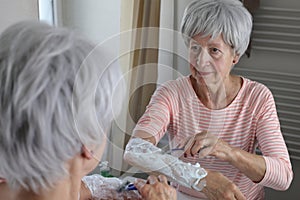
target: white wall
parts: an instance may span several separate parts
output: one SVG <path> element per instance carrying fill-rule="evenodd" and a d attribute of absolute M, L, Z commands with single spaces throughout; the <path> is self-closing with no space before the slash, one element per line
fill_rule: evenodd
<path fill-rule="evenodd" d="M 0 0 L 0 32 L 1 32 L 10 25 L 19 21 L 26 20 L 38 20 L 38 5 L 37 0 Z"/>
<path fill-rule="evenodd" d="M 106 40 L 120 31 L 120 0 L 84 0 L 62 0 L 61 3 L 61 21 L 60 23 L 64 26 L 76 29 L 80 31 L 91 39 L 97 42 L 101 42 Z"/>

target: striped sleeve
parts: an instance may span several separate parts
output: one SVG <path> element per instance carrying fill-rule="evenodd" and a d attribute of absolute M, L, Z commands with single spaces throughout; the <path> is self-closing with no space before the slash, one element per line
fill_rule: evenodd
<path fill-rule="evenodd" d="M 262 153 L 266 163 L 266 170 L 265 175 L 261 182 L 259 183 L 260 185 L 272 188 L 276 190 L 286 190 L 290 185 L 293 178 L 293 174 L 290 160 L 286 145 L 283 138 L 280 128 L 279 120 L 277 114 L 275 103 L 271 91 L 265 88 L 266 95 L 264 97 L 261 101 L 263 104 L 258 105 L 261 111 L 259 115 L 256 136 L 258 140 L 259 148 Z"/>
<path fill-rule="evenodd" d="M 156 144 L 161 139 L 167 130 L 170 120 L 171 108 L 171 104 L 170 99 L 172 98 L 171 96 L 171 92 L 164 86 L 162 86 L 156 90 L 151 99 L 150 102 L 147 107 L 145 112 L 138 122 L 134 129 L 134 131 L 135 131 L 139 130 L 144 131 L 154 136 L 156 140 Z"/>

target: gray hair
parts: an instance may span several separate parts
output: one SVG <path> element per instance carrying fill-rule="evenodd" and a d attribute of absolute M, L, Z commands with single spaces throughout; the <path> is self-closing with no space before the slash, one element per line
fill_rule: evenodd
<path fill-rule="evenodd" d="M 106 54 L 105 50 L 100 49 L 82 37 L 66 29 L 53 27 L 43 23 L 31 22 L 21 22 L 11 26 L 2 33 L 0 37 L 0 111 L 1 115 L 0 122 L 0 176 L 6 179 L 10 187 L 14 189 L 23 188 L 37 192 L 40 188 L 50 188 L 56 181 L 69 174 L 65 168 L 66 162 L 81 151 L 82 144 L 91 145 L 101 145 L 113 119 L 112 98 L 117 82 L 120 78 L 120 71 L 114 66 L 108 66 L 104 65 Z"/>
<path fill-rule="evenodd" d="M 190 39 L 194 36 L 200 33 L 204 36 L 208 36 L 210 35 L 214 38 L 219 37 L 217 36 L 222 35 L 224 42 L 232 47 L 239 56 L 243 55 L 246 50 L 249 43 L 252 26 L 252 16 L 239 0 L 197 0 L 192 2 L 186 7 L 183 18 L 181 24 L 181 31 L 185 44 L 189 46 Z"/>

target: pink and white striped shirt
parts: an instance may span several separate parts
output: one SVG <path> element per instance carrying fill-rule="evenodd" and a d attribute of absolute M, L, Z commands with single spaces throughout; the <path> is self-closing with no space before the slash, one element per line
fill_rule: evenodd
<path fill-rule="evenodd" d="M 243 77 L 243 84 L 238 94 L 231 104 L 225 108 L 220 110 L 211 110 L 204 106 L 198 98 L 194 91 L 189 77 L 183 77 L 176 80 L 168 81 L 156 90 L 145 112 L 136 125 L 135 130 L 140 130 L 145 131 L 155 136 L 157 143 L 167 131 L 168 132 L 171 146 L 178 144 L 185 140 L 189 137 L 204 130 L 207 130 L 217 135 L 234 147 L 237 147 L 250 153 L 255 153 L 257 146 L 261 151 L 266 163 L 266 172 L 264 178 L 258 183 L 254 183 L 237 169 L 228 163 L 211 156 L 201 159 L 180 157 L 182 160 L 192 163 L 199 162 L 203 168 L 218 171 L 227 177 L 235 183 L 248 200 L 264 199 L 264 186 L 272 188 L 276 190 L 284 190 L 288 188 L 293 178 L 293 174 L 288 152 L 281 132 L 275 104 L 272 94 L 268 88 L 262 84 L 250 80 Z M 194 196 L 203 197 L 203 194 L 198 193 L 189 189 L 180 187 L 182 191 L 186 191 Z"/>

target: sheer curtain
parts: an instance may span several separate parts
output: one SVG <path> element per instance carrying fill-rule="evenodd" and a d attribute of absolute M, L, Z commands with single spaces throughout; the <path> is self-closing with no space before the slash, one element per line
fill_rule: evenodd
<path fill-rule="evenodd" d="M 113 145 L 110 151 L 110 160 L 114 175 L 120 175 L 120 171 L 128 171 L 128 165 L 123 162 L 123 151 L 131 135 L 133 129 L 137 121 L 144 112 L 147 105 L 152 95 L 156 88 L 158 73 L 159 29 L 160 19 L 160 8 L 161 0 L 155 0 L 150 1 L 144 0 L 123 0 L 121 3 L 121 29 L 120 38 L 121 42 L 120 49 L 120 64 L 127 82 L 127 98 L 125 102 L 122 102 L 124 106 L 123 111 L 113 126 L 112 129 L 111 141 Z"/>

